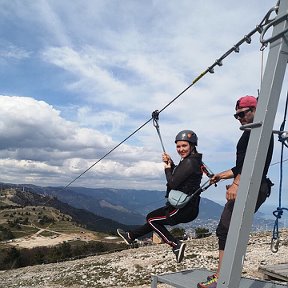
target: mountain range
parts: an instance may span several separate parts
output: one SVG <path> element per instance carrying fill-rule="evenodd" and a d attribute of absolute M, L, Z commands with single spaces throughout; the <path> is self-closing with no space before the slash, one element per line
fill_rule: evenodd
<path fill-rule="evenodd" d="M 111 219 L 103 217 L 92 212 L 87 210 L 74 207 L 64 202 L 59 200 L 54 196 L 44 195 L 35 191 L 41 190 L 41 187 L 34 186 L 33 192 L 29 187 L 21 185 L 21 189 L 18 184 L 7 184 L 1 183 L 1 190 L 11 189 L 11 192 L 9 196 L 9 203 L 1 201 L 0 204 L 1 209 L 11 208 L 15 205 L 18 205 L 18 207 L 31 207 L 42 206 L 51 207 L 56 209 L 62 213 L 69 216 L 77 223 L 87 228 L 87 229 L 99 232 L 115 233 L 117 228 L 127 229 L 132 228 L 128 225 L 125 225 Z M 7 195 L 4 197 L 7 198 Z"/>
<path fill-rule="evenodd" d="M 140 225 L 145 223 L 145 218 L 148 212 L 165 205 L 166 200 L 164 191 L 101 188 L 70 187 L 65 189 L 62 187 L 45 187 L 23 184 L 10 184 L 0 183 L 2 188 L 8 186 L 17 188 L 18 194 L 17 203 L 21 205 L 40 205 L 51 206 L 73 217 L 76 221 L 85 225 L 88 229 L 109 232 L 106 230 L 115 231 L 117 227 L 125 229 L 129 226 Z M 200 204 L 200 210 L 197 218 L 194 222 L 199 226 L 214 225 L 211 229 L 214 229 L 220 217 L 223 206 L 202 196 Z M 254 221 L 271 226 L 271 221 L 265 220 L 261 213 L 257 213 Z"/>
<path fill-rule="evenodd" d="M 59 200 L 79 209 L 84 209 L 100 216 L 111 219 L 126 225 L 140 225 L 144 223 L 147 213 L 166 204 L 165 191 L 159 191 L 144 190 L 122 189 L 98 188 L 72 187 L 74 188 L 64 189 L 61 187 L 49 187 L 29 186 L 29 189 L 43 195 L 47 195 L 56 197 Z M 221 205 L 210 200 L 202 197 L 200 205 L 200 210 L 198 218 L 205 220 L 212 219 L 219 219 L 221 213 L 223 208 Z"/>

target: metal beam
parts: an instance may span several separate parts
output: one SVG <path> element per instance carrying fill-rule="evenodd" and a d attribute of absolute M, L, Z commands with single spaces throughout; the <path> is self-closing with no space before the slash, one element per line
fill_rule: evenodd
<path fill-rule="evenodd" d="M 252 129 L 245 159 L 242 171 L 237 198 L 235 204 L 230 226 L 221 269 L 217 287 L 222 288 L 226 287 L 233 288 L 239 287 L 244 259 L 251 229 L 256 202 L 265 162 L 265 156 L 267 153 L 276 113 L 279 100 L 288 59 L 288 21 L 287 17 L 288 13 L 288 0 L 280 0 L 278 13 L 273 24 L 273 32 L 269 42 L 270 47 L 262 83 L 256 113 L 254 119 L 255 126 Z M 284 35 L 283 31 L 286 31 Z"/>

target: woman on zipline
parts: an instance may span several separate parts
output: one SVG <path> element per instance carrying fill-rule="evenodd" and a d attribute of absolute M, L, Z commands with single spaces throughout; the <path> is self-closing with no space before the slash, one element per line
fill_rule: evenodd
<path fill-rule="evenodd" d="M 167 192 L 166 196 L 168 199 L 166 206 L 157 209 L 149 213 L 146 218 L 146 223 L 140 227 L 132 231 L 126 232 L 117 228 L 117 232 L 128 245 L 132 244 L 136 239 L 154 231 L 162 238 L 165 243 L 172 247 L 172 250 L 176 257 L 177 262 L 180 263 L 184 257 L 185 243 L 178 240 L 168 231 L 165 225 L 173 226 L 182 223 L 190 222 L 198 216 L 201 190 L 200 185 L 202 177 L 202 154 L 198 153 L 196 149 L 197 143 L 198 141 L 197 136 L 192 130 L 183 130 L 177 134 L 175 139 L 176 149 L 181 158 L 179 164 L 175 165 L 170 156 L 165 151 L 162 155 L 167 183 Z M 177 193 L 182 193 L 186 200 L 179 206 L 180 200 L 175 199 Z M 171 198 L 172 194 L 174 195 L 174 200 Z"/>

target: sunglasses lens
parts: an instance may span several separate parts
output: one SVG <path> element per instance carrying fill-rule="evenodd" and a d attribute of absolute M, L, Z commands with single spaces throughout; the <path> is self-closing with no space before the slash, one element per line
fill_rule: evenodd
<path fill-rule="evenodd" d="M 252 111 L 250 107 L 248 110 L 242 111 L 238 113 L 234 114 L 235 119 L 242 118 L 245 116 L 247 112 Z"/>
<path fill-rule="evenodd" d="M 242 118 L 245 116 L 245 112 L 241 111 L 243 112 L 241 112 L 234 114 L 235 119 Z"/>

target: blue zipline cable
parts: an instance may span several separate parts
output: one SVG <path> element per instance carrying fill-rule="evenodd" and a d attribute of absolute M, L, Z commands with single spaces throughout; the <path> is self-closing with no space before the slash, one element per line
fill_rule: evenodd
<path fill-rule="evenodd" d="M 282 137 L 284 136 L 283 131 L 284 131 L 287 113 L 288 99 L 288 90 L 287 92 L 286 103 L 285 107 L 284 118 L 282 123 L 280 127 L 280 130 L 278 135 L 278 139 L 281 143 L 281 147 L 280 166 L 279 189 L 279 204 L 276 210 L 272 212 L 275 217 L 276 217 L 274 225 L 272 237 L 271 242 L 271 251 L 274 253 L 278 252 L 280 240 L 279 233 L 279 221 L 281 218 L 283 214 L 284 210 L 288 211 L 288 209 L 283 207 L 282 206 L 282 194 L 283 172 L 283 164 L 284 146 L 288 147 L 286 143 L 284 142 L 288 139 L 286 137 Z"/>

